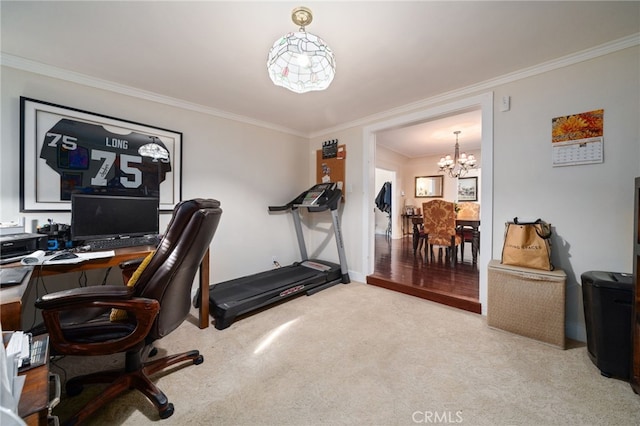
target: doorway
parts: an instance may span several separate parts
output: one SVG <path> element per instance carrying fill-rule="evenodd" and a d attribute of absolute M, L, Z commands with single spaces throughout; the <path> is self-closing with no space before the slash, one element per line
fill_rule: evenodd
<path fill-rule="evenodd" d="M 377 191 L 376 199 L 380 195 L 380 191 L 384 189 L 389 192 L 384 198 L 389 199 L 388 207 L 388 211 L 381 211 L 378 205 L 375 210 L 375 235 L 384 235 L 387 240 L 390 240 L 398 237 L 398 223 L 392 219 L 397 216 L 397 207 L 395 202 L 393 202 L 396 198 L 393 192 L 396 187 L 396 172 L 394 171 L 376 167 L 375 172 L 375 181 L 374 185 Z"/>
<path fill-rule="evenodd" d="M 363 218 L 366 244 L 363 245 L 363 264 L 365 268 L 365 275 L 370 275 L 374 272 L 375 250 L 374 214 L 371 204 L 375 196 L 375 167 L 376 133 L 383 130 L 402 127 L 478 108 L 482 111 L 482 135 L 481 148 L 482 154 L 481 186 L 480 190 L 483 198 L 483 206 L 481 210 L 482 236 L 480 247 L 480 253 L 477 264 L 479 272 L 479 301 L 481 305 L 481 312 L 486 315 L 487 281 L 487 272 L 486 267 L 492 256 L 492 239 L 493 229 L 492 222 L 493 152 L 493 92 L 472 97 L 401 116 L 366 127 L 363 132 L 363 168 L 365 176 L 364 196 L 367 201 L 363 203 Z"/>

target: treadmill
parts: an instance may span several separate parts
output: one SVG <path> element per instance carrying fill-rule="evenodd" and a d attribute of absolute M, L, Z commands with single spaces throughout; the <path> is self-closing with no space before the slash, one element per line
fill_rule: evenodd
<path fill-rule="evenodd" d="M 236 317 L 303 293 L 310 295 L 336 284 L 350 282 L 338 215 L 342 192 L 335 183 L 322 183 L 314 186 L 284 206 L 269 206 L 269 211 L 274 212 L 291 211 L 302 260 L 291 265 L 212 285 L 209 292 L 210 312 L 215 320 L 215 329 L 222 330 L 230 326 Z M 340 264 L 308 258 L 301 225 L 299 209 L 306 209 L 312 213 L 330 210 Z"/>

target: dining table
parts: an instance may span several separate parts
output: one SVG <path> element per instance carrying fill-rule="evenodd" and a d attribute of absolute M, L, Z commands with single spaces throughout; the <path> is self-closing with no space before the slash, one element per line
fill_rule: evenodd
<path fill-rule="evenodd" d="M 472 239 L 471 243 L 472 245 L 472 263 L 477 264 L 477 255 L 479 251 L 480 243 L 480 234 L 479 230 L 481 221 L 479 219 L 465 218 L 456 218 L 456 230 L 462 230 L 466 228 L 471 229 Z M 412 217 L 413 229 L 413 248 L 415 253 L 419 240 L 419 225 L 423 223 L 423 217 Z"/>

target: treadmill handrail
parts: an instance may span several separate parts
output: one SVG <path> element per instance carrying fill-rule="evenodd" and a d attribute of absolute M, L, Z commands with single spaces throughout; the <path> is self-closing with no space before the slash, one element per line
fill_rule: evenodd
<path fill-rule="evenodd" d="M 271 211 L 286 211 L 290 209 L 291 207 L 290 203 L 286 205 L 280 206 L 268 206 L 268 210 Z"/>

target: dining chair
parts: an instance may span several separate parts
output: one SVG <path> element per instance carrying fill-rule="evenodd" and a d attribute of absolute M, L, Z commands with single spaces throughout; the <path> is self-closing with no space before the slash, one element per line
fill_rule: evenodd
<path fill-rule="evenodd" d="M 457 215 L 457 219 L 466 220 L 480 220 L 480 204 L 473 202 L 460 202 L 456 204 L 458 209 Z M 464 251 L 465 243 L 470 243 L 473 249 L 473 228 L 466 226 L 460 225 L 456 227 L 457 234 L 461 237 L 461 244 L 460 248 L 461 258 L 461 262 L 464 262 Z"/>
<path fill-rule="evenodd" d="M 456 232 L 456 220 L 455 203 L 442 200 L 433 200 L 422 204 L 423 216 L 423 227 L 421 232 L 424 241 L 425 257 L 433 261 L 435 260 L 433 246 L 445 247 L 446 257 L 452 266 L 454 265 L 457 257 L 457 248 L 461 243 L 461 238 Z"/>

